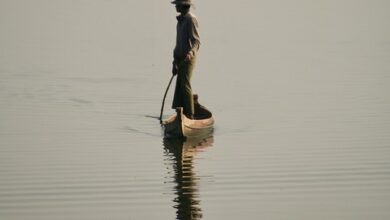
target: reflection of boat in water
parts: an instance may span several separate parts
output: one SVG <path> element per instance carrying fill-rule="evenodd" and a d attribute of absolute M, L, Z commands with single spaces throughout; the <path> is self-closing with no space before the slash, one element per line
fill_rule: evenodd
<path fill-rule="evenodd" d="M 188 118 L 183 112 L 183 108 L 177 108 L 176 113 L 163 121 L 164 131 L 164 136 L 167 138 L 179 138 L 183 137 L 190 138 L 204 136 L 209 133 L 212 132 L 213 128 L 214 120 L 210 111 L 206 108 L 198 103 L 198 96 L 194 95 L 195 112 L 194 119 Z"/>
<path fill-rule="evenodd" d="M 202 219 L 202 210 L 200 206 L 199 184 L 199 180 L 194 171 L 193 160 L 195 156 L 206 148 L 211 146 L 213 142 L 213 137 L 205 137 L 207 138 L 193 139 L 188 139 L 185 141 L 181 139 L 164 139 L 165 154 L 171 160 L 173 166 L 174 176 L 173 176 L 175 184 L 174 191 L 176 195 L 174 202 L 177 204 L 173 207 L 176 209 L 176 219 L 184 220 L 185 219 Z"/>

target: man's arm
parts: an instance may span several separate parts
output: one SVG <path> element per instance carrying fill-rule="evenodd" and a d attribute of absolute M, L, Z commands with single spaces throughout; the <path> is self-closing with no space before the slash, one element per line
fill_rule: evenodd
<path fill-rule="evenodd" d="M 186 60 L 191 60 L 196 54 L 200 47 L 200 38 L 198 28 L 198 23 L 196 18 L 195 17 L 191 17 L 191 21 L 189 25 L 189 31 L 190 45 L 191 47 L 189 52 L 187 55 Z"/>

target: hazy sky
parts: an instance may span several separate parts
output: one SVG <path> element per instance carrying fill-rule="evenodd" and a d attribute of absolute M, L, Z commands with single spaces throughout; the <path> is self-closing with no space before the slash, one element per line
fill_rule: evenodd
<path fill-rule="evenodd" d="M 170 16 L 176 15 L 168 2 L 165 7 L 159 10 L 160 15 L 156 15 L 157 7 L 152 1 L 130 1 L 116 0 L 112 1 L 98 0 L 91 1 L 87 0 L 74 1 L 62 0 L 36 0 L 32 1 L 24 0 L 0 0 L 0 71 L 5 72 L 65 72 L 69 71 L 84 72 L 114 72 L 127 70 L 149 59 L 149 63 L 153 62 L 155 45 L 160 36 L 171 35 L 174 20 Z M 167 44 L 167 49 L 172 47 L 172 41 L 164 42 L 159 39 L 159 43 Z M 163 40 L 172 38 L 172 36 Z"/>
<path fill-rule="evenodd" d="M 175 33 L 175 11 L 170 1 L 80 0 L 0 0 L 0 72 L 16 72 L 31 73 L 35 72 L 82 73 L 127 72 L 131 69 L 141 69 L 157 66 L 156 68 L 169 69 Z M 285 0 L 271 1 L 246 0 L 240 1 L 208 1 L 194 0 L 196 7 L 194 11 L 199 20 L 202 41 L 200 62 L 212 69 L 208 64 L 213 63 L 218 66 L 224 63 L 237 64 L 236 68 L 248 62 L 255 62 L 260 59 L 267 63 L 281 56 L 296 56 L 322 53 L 362 53 L 368 56 L 384 54 L 389 54 L 390 46 L 389 12 L 390 2 L 385 0 L 327 0 L 311 1 L 307 0 L 289 1 Z"/>

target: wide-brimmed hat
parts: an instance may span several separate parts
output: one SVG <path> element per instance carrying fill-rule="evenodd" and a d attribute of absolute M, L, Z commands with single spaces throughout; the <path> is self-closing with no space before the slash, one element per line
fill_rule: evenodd
<path fill-rule="evenodd" d="M 172 4 L 181 5 L 192 5 L 191 0 L 175 0 L 171 2 Z"/>

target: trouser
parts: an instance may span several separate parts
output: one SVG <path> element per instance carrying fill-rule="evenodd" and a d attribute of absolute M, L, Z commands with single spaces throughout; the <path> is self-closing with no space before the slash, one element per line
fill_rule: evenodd
<path fill-rule="evenodd" d="M 192 90 L 190 82 L 192 75 L 193 70 L 196 62 L 196 57 L 194 57 L 189 61 L 183 61 L 179 62 L 178 69 L 176 84 L 172 106 L 173 110 L 174 109 L 178 107 L 183 107 L 183 111 L 187 116 L 191 116 L 194 115 L 194 106 Z"/>

